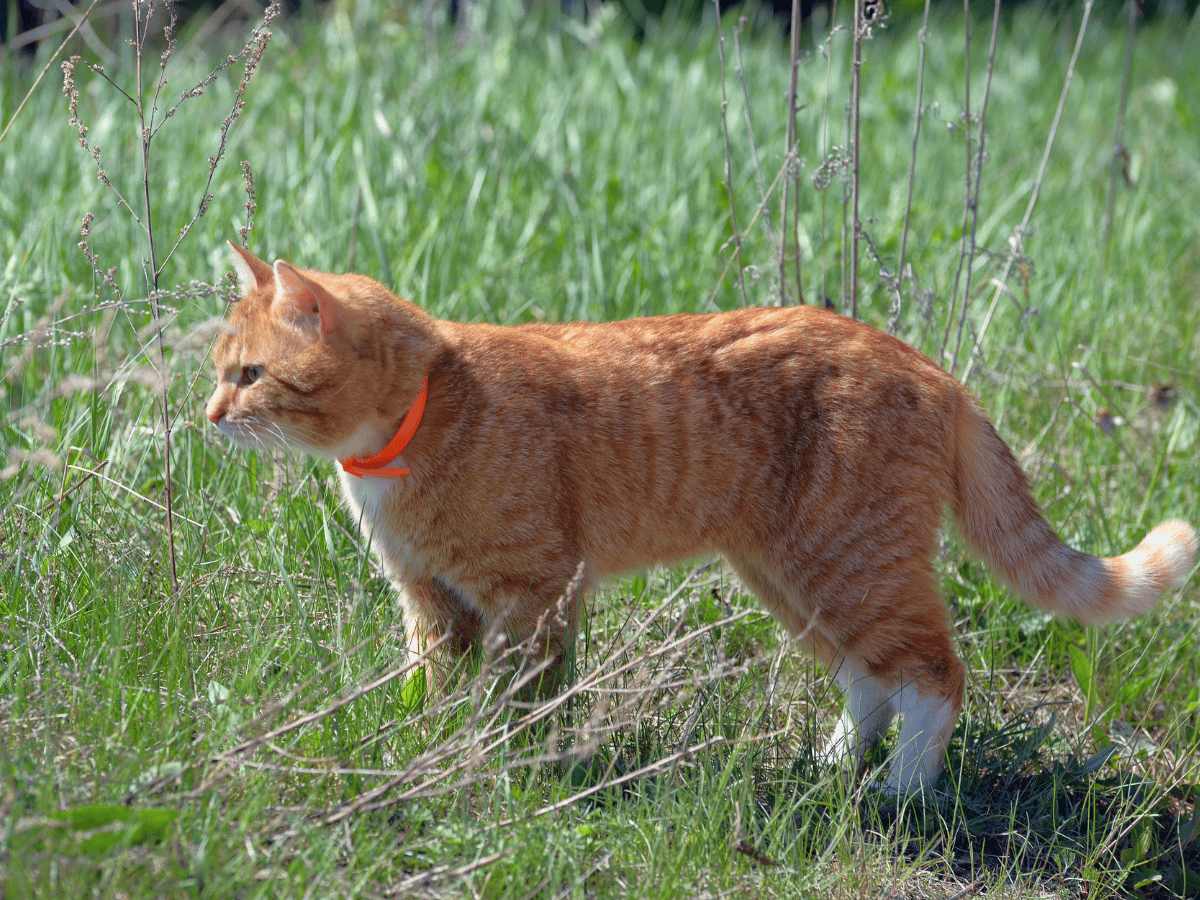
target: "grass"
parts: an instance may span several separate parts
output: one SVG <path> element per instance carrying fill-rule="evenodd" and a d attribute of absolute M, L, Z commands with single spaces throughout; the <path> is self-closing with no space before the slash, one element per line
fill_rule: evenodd
<path fill-rule="evenodd" d="M 262 257 L 374 275 L 439 316 L 471 320 L 596 319 L 777 301 L 779 268 L 753 160 L 769 188 L 785 160 L 787 43 L 772 31 L 723 20 L 729 154 L 745 284 L 727 268 L 732 250 L 717 25 L 667 18 L 636 27 L 609 10 L 585 23 L 497 4 L 464 45 L 420 20 L 367 2 L 335 5 L 321 23 L 277 22 L 199 219 L 160 274 L 176 295 L 149 300 L 146 238 L 75 142 L 64 96 L 43 83 L 0 148 L 0 388 L 6 467 L 0 495 L 0 806 L 5 896 L 448 896 L 529 897 L 1194 895 L 1200 871 L 1200 681 L 1195 583 L 1168 597 L 1151 617 L 1095 631 L 1034 615 L 950 543 L 941 565 L 972 679 L 939 804 L 899 813 L 854 779 L 811 762 L 837 705 L 816 664 L 794 652 L 721 566 L 635 575 L 592 598 L 570 695 L 534 711 L 513 704 L 512 670 L 468 671 L 450 699 L 423 704 L 401 665 L 394 600 L 340 506 L 330 469 L 307 459 L 234 453 L 203 420 L 208 338 L 223 301 L 191 283 L 223 280 L 226 240 L 247 224 L 245 159 L 254 176 L 252 249 Z M 1130 182 L 1119 187 L 1108 262 L 1101 267 L 1107 176 L 1126 40 L 1121 20 L 1090 22 L 1032 220 L 969 382 L 1026 465 L 1047 516 L 1077 547 L 1117 553 L 1166 516 L 1198 519 L 1197 291 L 1200 287 L 1197 23 L 1166 19 L 1139 27 L 1125 130 Z M 864 227 L 858 313 L 942 359 L 959 257 L 965 172 L 961 17 L 935 12 L 925 49 L 925 101 L 900 302 L 878 266 L 894 267 L 903 231 L 920 42 L 919 21 L 896 21 L 863 46 L 859 203 Z M 1024 10 L 1003 17 L 987 107 L 987 140 L 964 347 L 979 333 L 1049 133 L 1079 19 Z M 798 87 L 800 247 L 805 298 L 847 305 L 842 236 L 850 35 L 815 30 L 806 34 Z M 151 220 L 161 245 L 194 217 L 242 72 L 238 65 L 181 106 L 156 137 L 148 175 Z M 112 84 L 77 67 L 78 115 L 111 180 L 130 198 L 143 186 L 136 109 Z M 202 39 L 199 21 L 185 26 L 167 69 L 171 102 L 245 41 L 249 26 Z M 7 123 L 39 69 L 9 55 L 0 67 L 0 117 Z M 178 589 L 173 585 L 166 524 L 162 398 L 168 412 Z M 974 22 L 971 106 L 983 96 L 989 21 Z M 105 71 L 126 93 L 136 90 L 132 49 L 114 41 Z M 103 280 L 76 244 L 90 213 L 89 245 L 120 294 Z M 778 187 L 767 208 L 778 228 Z M 143 71 L 158 74 L 158 46 Z"/>

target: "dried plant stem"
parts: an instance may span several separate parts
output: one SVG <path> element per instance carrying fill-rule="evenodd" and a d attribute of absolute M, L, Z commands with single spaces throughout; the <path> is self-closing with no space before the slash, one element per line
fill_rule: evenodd
<path fill-rule="evenodd" d="M 270 36 L 264 29 L 280 12 L 280 0 L 272 0 L 263 15 L 262 22 L 238 54 L 229 56 L 196 85 L 182 94 L 174 105 L 161 112 L 160 101 L 168 82 L 165 69 L 175 50 L 177 15 L 172 0 L 151 0 L 134 6 L 134 39 L 135 88 L 132 94 L 122 88 L 97 64 L 88 67 L 135 107 L 141 155 L 140 198 L 131 202 L 109 178 L 101 163 L 100 149 L 89 144 L 86 125 L 78 118 L 79 93 L 74 83 L 76 56 L 63 63 L 64 90 L 70 101 L 71 125 L 78 129 L 80 145 L 93 157 L 101 183 L 113 191 L 120 206 L 128 212 L 146 237 L 147 254 L 143 259 L 143 271 L 148 287 L 146 301 L 150 307 L 153 334 L 144 349 L 158 371 L 163 431 L 164 508 L 172 594 L 179 596 L 172 467 L 172 437 L 174 418 L 171 412 L 164 331 L 172 313 L 161 304 L 167 294 L 160 288 L 164 269 L 196 221 L 205 214 L 212 199 L 210 191 L 217 167 L 226 152 L 229 130 L 243 108 L 245 92 L 262 56 Z M 218 150 L 209 159 L 208 176 L 196 210 L 161 259 L 155 228 L 151 182 L 151 148 L 162 126 L 174 115 L 184 101 L 200 95 L 227 68 L 238 60 L 245 60 L 245 72 L 234 95 L 234 104 L 221 125 Z M 165 9 L 171 18 L 163 31 L 167 44 L 159 59 L 159 74 L 150 88 L 144 70 L 151 20 L 158 9 Z M 80 245 L 102 283 L 110 287 L 120 301 L 121 292 L 113 277 L 114 270 L 102 271 L 97 254 L 87 245 L 93 216 L 89 213 L 82 223 Z M 253 184 L 248 165 L 243 164 L 249 198 L 247 203 L 248 219 L 243 238 L 251 226 L 254 207 Z M 219 293 L 218 288 L 206 288 L 205 294 Z"/>
<path fill-rule="evenodd" d="M 830 30 L 821 43 L 821 51 L 826 59 L 825 88 L 822 107 L 821 130 L 821 145 L 822 167 L 829 162 L 830 85 L 833 79 L 832 46 L 834 32 L 838 30 L 836 24 L 838 0 L 832 0 L 829 13 Z M 820 213 L 820 238 L 818 243 L 821 260 L 819 267 L 821 280 L 820 291 L 822 301 L 826 306 L 830 305 L 827 268 L 828 260 L 827 248 L 831 243 L 828 238 L 827 192 L 821 189 Z M 844 242 L 839 245 L 839 259 L 844 259 Z M 842 286 L 845 282 L 843 271 Z"/>
<path fill-rule="evenodd" d="M 917 94 L 914 113 L 914 124 L 905 209 L 898 261 L 896 270 L 893 322 L 897 322 L 900 312 L 901 300 L 900 287 L 904 277 L 907 240 L 911 215 L 920 130 L 924 111 L 923 99 L 925 68 L 925 56 L 928 37 L 928 24 L 931 0 L 925 0 L 922 24 L 919 34 L 919 42 Z"/>
<path fill-rule="evenodd" d="M 168 50 L 164 52 L 161 62 L 160 76 L 156 85 L 155 96 L 148 120 L 144 98 L 143 73 L 143 59 L 150 19 L 155 9 L 155 4 L 151 2 L 145 6 L 144 19 L 142 4 L 134 8 L 136 88 L 136 102 L 141 140 L 142 182 L 144 225 L 148 248 L 148 269 L 146 273 L 152 297 L 151 308 L 160 380 L 160 401 L 164 434 L 164 503 L 169 563 L 173 595 L 178 594 L 179 588 L 174 521 L 173 484 L 171 465 L 172 420 L 170 412 L 162 310 L 158 297 L 159 291 L 160 269 L 157 264 L 154 232 L 152 222 L 152 202 L 150 184 L 150 147 L 153 134 L 154 115 L 157 110 L 157 98 L 165 80 L 164 69 L 173 40 L 171 35 L 175 20 L 173 6 L 171 24 L 167 29 Z"/>
<path fill-rule="evenodd" d="M 850 203 L 850 229 L 849 316 L 857 319 L 858 293 L 859 239 L 862 231 L 859 213 L 860 161 L 860 125 L 862 46 L 865 35 L 866 25 L 864 10 L 866 0 L 855 0 L 854 12 L 853 55 L 851 76 L 850 125 L 851 160 Z"/>
<path fill-rule="evenodd" d="M 666 696 L 678 702 L 681 690 L 694 690 L 700 703 L 713 682 L 739 676 L 757 661 L 724 661 L 698 676 L 683 664 L 689 649 L 736 622 L 763 614 L 744 609 L 690 631 L 670 626 L 667 635 L 649 651 L 644 650 L 647 632 L 663 629 L 679 596 L 707 566 L 691 572 L 649 615 L 614 640 L 597 666 L 588 669 L 560 693 L 532 704 L 518 702 L 519 693 L 537 678 L 545 664 L 531 664 L 528 653 L 537 652 L 537 638 L 486 661 L 481 671 L 466 683 L 384 728 L 420 728 L 425 724 L 460 719 L 455 728 L 401 768 L 385 769 L 340 765 L 334 759 L 308 760 L 276 742 L 298 733 L 425 664 L 436 647 L 408 662 L 395 664 L 337 698 L 270 728 L 264 727 L 319 680 L 315 676 L 241 726 L 252 737 L 210 759 L 203 785 L 180 796 L 197 796 L 242 767 L 327 776 L 349 775 L 382 779 L 375 785 L 324 813 L 322 821 L 331 825 L 349 816 L 411 800 L 443 796 L 517 769 L 579 758 L 593 752 L 601 740 L 619 734 L 624 723 L 660 706 Z M 672 770 L 680 760 L 718 743 L 735 743 L 739 740 L 722 737 L 693 744 L 689 735 L 673 753 L 631 774 L 605 773 L 599 784 L 533 813 L 543 815 L 584 799 L 605 785 L 616 786 L 645 774 Z M 572 702 L 586 692 L 596 698 L 586 722 L 573 724 Z M 550 728 L 546 740 L 514 744 L 523 734 L 534 734 L 543 727 Z M 256 758 L 265 752 L 285 759 L 284 763 Z M 517 677 L 506 676 L 515 662 L 523 672 Z M 756 742 L 777 732 L 745 738 Z"/>
<path fill-rule="evenodd" d="M 968 252 L 968 225 L 972 192 L 972 149 L 970 79 L 970 58 L 972 27 L 969 0 L 964 0 L 964 106 L 961 118 L 963 123 L 962 132 L 965 148 L 965 182 L 962 219 L 960 227 L 960 248 L 954 282 L 950 295 L 950 306 L 946 314 L 942 339 L 939 351 L 939 361 L 944 363 L 954 321 L 958 316 L 959 287 L 963 269 Z"/>
<path fill-rule="evenodd" d="M 975 340 L 961 380 L 965 385 L 973 372 L 977 357 L 1001 297 L 1008 293 L 1007 280 L 1013 266 L 1022 255 L 1022 242 L 1038 198 L 1060 121 L 1095 0 L 1085 0 L 1081 22 L 1054 117 L 1048 135 L 1042 158 L 1032 186 L 1031 195 L 1021 224 L 1015 228 L 1010 241 L 1010 248 L 1000 275 L 995 281 L 995 290 Z"/>
<path fill-rule="evenodd" d="M 87 21 L 89 16 L 100 0 L 92 0 L 89 6 L 79 16 L 75 25 L 58 47 L 50 56 L 31 86 L 17 107 L 4 129 L 0 134 L 0 144 L 3 144 L 5 138 L 18 118 L 32 95 L 62 52 Z"/>
<path fill-rule="evenodd" d="M 95 477 L 117 489 L 123 491 L 156 508 L 166 511 L 166 507 L 153 499 L 109 476 L 104 474 L 100 470 L 109 462 L 105 460 L 95 469 L 91 469 L 72 463 L 67 464 L 63 469 L 80 472 L 87 478 Z M 204 529 L 203 524 L 199 522 L 181 515 L 175 514 L 178 519 L 199 529 Z"/>
<path fill-rule="evenodd" d="M 763 192 L 763 198 L 756 209 L 747 226 L 747 234 L 756 224 L 759 217 L 766 214 L 770 198 L 774 193 L 777 187 L 787 178 L 790 168 L 798 164 L 794 153 L 785 157 L 783 163 L 770 186 Z M 706 303 L 706 308 L 710 310 L 716 310 L 715 300 L 733 261 L 733 257 L 729 257 Z"/>
<path fill-rule="evenodd" d="M 600 792 L 656 774 L 677 768 L 678 762 L 688 757 L 697 755 L 710 747 L 732 745 L 750 742 L 745 740 L 737 740 L 718 735 L 710 738 L 692 747 L 684 747 L 664 757 L 652 761 L 638 768 L 614 778 L 602 779 L 599 783 L 575 793 L 563 799 L 522 815 L 521 819 L 508 819 L 497 823 L 498 827 L 510 826 L 520 821 L 527 821 L 553 814 L 577 804 L 581 801 Z M 753 742 L 777 737 L 781 732 L 775 732 L 753 738 Z"/>
<path fill-rule="evenodd" d="M 1108 182 L 1101 252 L 1101 261 L 1098 274 L 1097 290 L 1102 290 L 1113 226 L 1116 192 L 1119 180 L 1128 178 L 1127 169 L 1128 153 L 1123 143 L 1124 122 L 1131 77 L 1131 71 L 1139 4 L 1134 0 L 1127 2 L 1128 12 L 1128 29 L 1122 83 L 1114 132 L 1112 156 Z"/>
<path fill-rule="evenodd" d="M 778 255 L 781 305 L 788 305 L 787 288 L 787 244 L 790 238 L 792 255 L 796 271 L 796 303 L 803 303 L 802 261 L 800 257 L 799 234 L 799 166 L 794 161 L 797 145 L 797 120 L 796 116 L 802 20 L 800 0 L 792 0 L 790 47 L 790 85 L 787 99 L 788 105 L 785 156 L 785 167 L 795 167 L 783 181 L 781 192 L 781 239 L 778 245 Z M 789 197 L 792 204 L 793 227 L 788 226 Z"/>
<path fill-rule="evenodd" d="M 744 263 L 742 256 L 742 237 L 737 225 L 734 192 L 732 181 L 732 166 L 727 112 L 728 104 L 726 85 L 726 73 L 724 47 L 724 35 L 719 0 L 714 0 L 718 34 L 718 52 L 721 81 L 721 119 L 724 139 L 725 161 L 725 177 L 729 206 L 729 213 L 737 261 L 739 289 L 744 306 L 748 303 L 745 284 Z"/>
<path fill-rule="evenodd" d="M 978 116 L 978 129 L 974 154 L 972 159 L 970 131 L 971 121 L 968 108 L 964 130 L 967 137 L 967 171 L 962 242 L 952 298 L 952 311 L 958 300 L 958 287 L 960 276 L 963 280 L 962 301 L 958 313 L 958 323 L 955 345 L 949 368 L 952 373 L 957 366 L 966 320 L 974 255 L 977 248 L 975 239 L 977 230 L 979 198 L 983 165 L 985 157 L 986 114 L 994 66 L 1001 6 L 999 0 L 995 0 L 985 86 Z M 942 350 L 944 355 L 952 319 L 948 316 L 946 337 Z M 964 10 L 969 16 L 969 9 Z"/>
<path fill-rule="evenodd" d="M 291 732 L 321 720 L 356 701 L 367 694 L 403 676 L 409 675 L 418 670 L 448 639 L 444 636 L 419 657 L 394 665 L 366 684 L 357 687 L 317 710 L 299 716 L 265 733 L 251 738 L 224 752 L 220 759 L 224 761 L 235 759 L 241 755 L 266 745 Z M 276 703 L 272 709 L 285 709 L 284 704 Z M 295 699 L 295 690 L 288 695 L 289 702 Z M 360 642 L 360 648 L 370 639 Z"/>
<path fill-rule="evenodd" d="M 742 89 L 744 117 L 750 144 L 750 149 L 759 191 L 760 200 L 765 201 L 767 197 L 766 188 L 755 138 L 751 113 L 751 103 L 749 91 L 745 78 L 740 39 L 741 29 L 745 21 L 743 17 L 734 32 L 734 43 L 736 63 L 735 71 Z M 763 208 L 764 224 L 774 247 L 780 248 L 781 236 L 776 235 L 769 208 Z M 781 301 L 783 287 L 781 283 Z"/>

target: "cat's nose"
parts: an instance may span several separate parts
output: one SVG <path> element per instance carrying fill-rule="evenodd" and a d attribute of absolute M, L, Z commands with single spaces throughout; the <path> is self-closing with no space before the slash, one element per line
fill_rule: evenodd
<path fill-rule="evenodd" d="M 210 403 L 206 409 L 206 415 L 212 424 L 217 425 L 224 415 L 224 411 L 218 404 Z"/>

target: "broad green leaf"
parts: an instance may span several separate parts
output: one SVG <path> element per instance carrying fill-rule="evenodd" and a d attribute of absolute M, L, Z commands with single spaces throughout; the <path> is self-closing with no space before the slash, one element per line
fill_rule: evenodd
<path fill-rule="evenodd" d="M 1091 696 L 1095 691 L 1094 671 L 1090 658 L 1084 650 L 1075 644 L 1069 644 L 1068 649 L 1072 671 L 1080 687 L 1087 696 Z"/>
<path fill-rule="evenodd" d="M 116 805 L 97 804 L 73 808 L 53 814 L 50 818 L 66 822 L 69 830 L 79 836 L 78 850 L 86 853 L 103 852 L 123 843 L 130 845 L 143 843 L 164 831 L 179 815 L 178 810 L 159 808 L 134 808 Z M 36 837 L 37 843 L 54 842 L 58 851 L 65 851 L 62 830 L 45 828 Z"/>
<path fill-rule="evenodd" d="M 419 711 L 423 708 L 427 694 L 426 675 L 424 668 L 417 668 L 402 685 L 400 696 L 400 702 L 405 712 L 410 713 Z"/>

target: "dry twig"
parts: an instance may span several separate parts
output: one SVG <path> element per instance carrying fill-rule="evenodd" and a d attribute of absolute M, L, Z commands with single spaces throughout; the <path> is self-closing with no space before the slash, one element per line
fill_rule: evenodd
<path fill-rule="evenodd" d="M 1028 229 L 1033 210 L 1037 202 L 1067 97 L 1090 18 L 1094 0 L 1085 0 L 1081 22 L 1072 54 L 1037 174 L 1032 185 L 1031 195 L 1021 224 L 1015 228 L 1009 242 L 1010 248 L 1000 275 L 995 281 L 996 289 L 977 334 L 961 380 L 965 385 L 973 373 L 977 357 L 1001 297 L 1007 293 L 1007 280 L 1013 265 L 1023 258 L 1023 241 Z"/>

